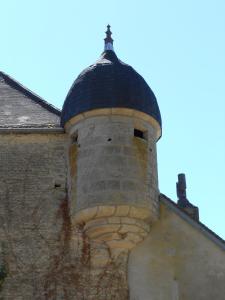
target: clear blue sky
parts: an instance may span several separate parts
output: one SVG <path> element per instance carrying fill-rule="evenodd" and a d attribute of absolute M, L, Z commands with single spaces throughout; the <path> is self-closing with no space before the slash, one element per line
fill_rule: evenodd
<path fill-rule="evenodd" d="M 0 69 L 7 73 L 54 105 L 60 108 L 75 77 L 87 66 L 94 62 L 102 52 L 105 27 L 109 22 L 112 27 L 115 50 L 120 59 L 132 65 L 147 81 L 157 96 L 163 120 L 163 135 L 158 144 L 158 158 L 160 191 L 176 201 L 175 185 L 178 172 L 186 172 L 188 190 L 187 191 L 189 200 L 200 208 L 200 220 L 225 239 L 225 1 L 221 0 L 169 0 L 141 0 L 137 1 L 127 0 L 96 1 L 78 0 L 41 0 L 37 1 L 23 0 L 1 1 L 0 17 L 1 26 Z"/>

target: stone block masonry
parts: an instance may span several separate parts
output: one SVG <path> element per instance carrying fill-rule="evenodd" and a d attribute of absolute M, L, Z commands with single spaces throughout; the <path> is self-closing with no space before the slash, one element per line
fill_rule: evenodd
<path fill-rule="evenodd" d="M 7 276 L 1 289 L 0 296 L 4 299 L 44 299 L 44 277 L 47 276 L 52 261 L 58 250 L 59 246 L 58 236 L 62 225 L 62 220 L 57 217 L 57 213 L 66 197 L 66 172 L 65 149 L 65 135 L 61 134 L 56 135 L 38 134 L 7 134 L 0 137 L 0 179 L 0 248 L 3 250 L 1 255 L 7 271 Z"/>
<path fill-rule="evenodd" d="M 69 140 L 68 159 L 70 166 L 68 186 L 72 225 L 82 227 L 84 234 L 88 237 L 93 248 L 92 252 L 98 254 L 91 257 L 92 265 L 95 271 L 103 270 L 108 268 L 108 262 L 117 268 L 117 272 L 122 276 L 119 281 L 124 282 L 122 289 L 118 287 L 116 282 L 112 277 L 109 299 L 127 299 L 128 295 L 127 270 L 127 265 L 118 263 L 123 256 L 123 262 L 127 262 L 129 251 L 145 239 L 150 230 L 151 224 L 158 219 L 158 187 L 156 153 L 157 129 L 150 123 L 140 118 L 134 118 L 130 116 L 114 115 L 101 115 L 102 111 L 100 109 L 96 114 L 83 119 L 77 118 L 78 123 L 71 124 L 67 129 Z M 113 290 L 117 290 L 117 296 L 110 297 Z M 98 299 L 106 299 L 105 296 L 98 295 Z M 106 290 L 102 289 L 103 295 Z"/>
<path fill-rule="evenodd" d="M 71 177 L 70 189 L 74 191 L 71 200 L 72 215 L 76 215 L 80 211 L 91 207 L 116 205 L 118 206 L 125 205 L 143 208 L 147 210 L 153 219 L 157 218 L 158 187 L 157 182 L 156 143 L 157 137 L 153 127 L 148 123 L 140 119 L 125 116 L 114 115 L 110 116 L 96 116 L 85 119 L 72 126 L 69 133 L 71 137 L 76 136 L 76 156 L 69 160 L 72 164 L 71 169 L 76 163 L 76 170 Z M 134 135 L 135 128 L 141 129 L 145 134 L 146 138 L 142 139 Z M 73 141 L 70 147 L 74 147 Z"/>
<path fill-rule="evenodd" d="M 127 268 L 127 253 L 121 253 L 117 259 L 113 259 L 104 244 L 91 243 L 85 233 L 82 227 L 71 227 L 70 210 L 67 197 L 67 164 L 66 160 L 67 148 L 67 134 L 3 134 L 0 139 L 0 263 L 0 299 L 9 300 L 43 300 L 118 299 L 126 299 L 128 295 L 126 266 Z"/>

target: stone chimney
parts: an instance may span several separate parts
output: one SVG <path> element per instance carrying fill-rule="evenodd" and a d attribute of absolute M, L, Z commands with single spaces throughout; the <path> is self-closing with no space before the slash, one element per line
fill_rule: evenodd
<path fill-rule="evenodd" d="M 178 201 L 177 203 L 179 208 L 183 210 L 186 213 L 193 219 L 197 221 L 199 221 L 199 212 L 198 207 L 195 206 L 190 203 L 187 198 L 186 193 L 186 181 L 185 174 L 181 173 L 182 174 L 178 174 L 178 181 L 176 184 Z"/>

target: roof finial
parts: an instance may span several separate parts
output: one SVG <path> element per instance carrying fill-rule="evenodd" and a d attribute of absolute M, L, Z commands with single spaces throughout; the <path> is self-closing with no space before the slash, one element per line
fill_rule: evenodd
<path fill-rule="evenodd" d="M 113 41 L 112 36 L 111 38 L 112 33 L 110 29 L 110 25 L 107 25 L 107 31 L 105 32 L 106 34 L 106 38 L 104 39 L 105 43 L 104 51 L 105 49 L 105 51 L 108 50 L 114 51 L 113 46 Z"/>

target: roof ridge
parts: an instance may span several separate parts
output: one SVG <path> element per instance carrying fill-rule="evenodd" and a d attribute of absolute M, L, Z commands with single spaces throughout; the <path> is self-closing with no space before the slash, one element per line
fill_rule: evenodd
<path fill-rule="evenodd" d="M 30 90 L 17 81 L 13 78 L 7 74 L 1 71 L 0 70 L 0 75 L 4 80 L 4 81 L 12 87 L 24 94 L 26 96 L 30 98 L 37 103 L 48 110 L 49 111 L 59 116 L 61 116 L 61 110 L 57 108 Z"/>

